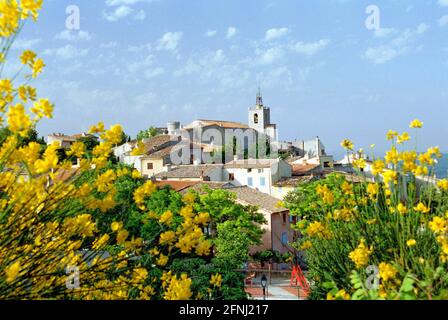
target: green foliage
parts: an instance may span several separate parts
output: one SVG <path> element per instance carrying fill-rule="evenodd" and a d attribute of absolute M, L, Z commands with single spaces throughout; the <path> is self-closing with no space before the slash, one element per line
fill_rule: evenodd
<path fill-rule="evenodd" d="M 137 135 L 136 139 L 139 141 L 153 137 L 157 136 L 159 134 L 157 128 L 156 128 L 152 126 L 146 130 L 141 130 Z"/>

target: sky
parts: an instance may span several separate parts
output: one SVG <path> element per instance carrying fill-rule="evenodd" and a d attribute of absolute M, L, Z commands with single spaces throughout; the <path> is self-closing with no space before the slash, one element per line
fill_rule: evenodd
<path fill-rule="evenodd" d="M 426 125 L 418 134 L 419 146 L 439 145 L 444 152 L 448 150 L 448 0 L 277 0 L 46 0 L 38 23 L 28 22 L 12 49 L 17 54 L 30 47 L 44 58 L 47 66 L 44 74 L 34 83 L 42 96 L 50 98 L 55 104 L 54 119 L 42 121 L 37 128 L 42 136 L 56 131 L 71 134 L 88 130 L 89 126 L 101 120 L 110 125 L 120 122 L 128 134 L 135 135 L 139 130 L 177 120 L 185 125 L 196 119 L 230 120 L 247 123 L 247 110 L 254 105 L 258 86 L 261 88 L 265 104 L 271 108 L 271 121 L 277 124 L 280 140 L 311 139 L 319 135 L 329 152 L 337 154 L 341 151 L 339 144 L 342 139 L 351 138 L 359 148 L 375 143 L 378 151 L 386 150 L 385 133 L 390 129 L 409 130 L 408 123 L 415 118 L 421 119 Z M 72 4 L 80 10 L 79 30 L 66 23 L 73 15 L 67 9 Z M 369 5 L 375 6 L 374 11 L 367 10 Z M 13 60 L 11 69 L 19 63 Z"/>

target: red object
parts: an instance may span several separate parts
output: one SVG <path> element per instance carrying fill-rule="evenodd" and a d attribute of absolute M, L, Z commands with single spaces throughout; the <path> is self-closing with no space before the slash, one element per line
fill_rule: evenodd
<path fill-rule="evenodd" d="M 290 286 L 297 285 L 301 288 L 305 295 L 308 296 L 310 289 L 309 285 L 299 265 L 294 265 L 296 266 L 293 266 L 290 283 Z"/>

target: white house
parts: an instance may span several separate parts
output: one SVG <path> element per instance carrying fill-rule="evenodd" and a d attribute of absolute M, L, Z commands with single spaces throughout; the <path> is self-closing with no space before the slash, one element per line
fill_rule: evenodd
<path fill-rule="evenodd" d="M 236 186 L 248 186 L 259 191 L 270 195 L 272 185 L 283 178 L 292 176 L 292 167 L 286 161 L 279 159 L 249 159 L 247 160 L 235 160 L 225 164 L 224 168 L 229 180 Z"/>

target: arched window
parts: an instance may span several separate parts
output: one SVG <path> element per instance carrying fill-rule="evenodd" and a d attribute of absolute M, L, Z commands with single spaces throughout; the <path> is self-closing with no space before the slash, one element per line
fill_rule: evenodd
<path fill-rule="evenodd" d="M 254 114 L 254 124 L 258 124 L 259 120 L 258 114 L 256 114 L 258 113 Z"/>

